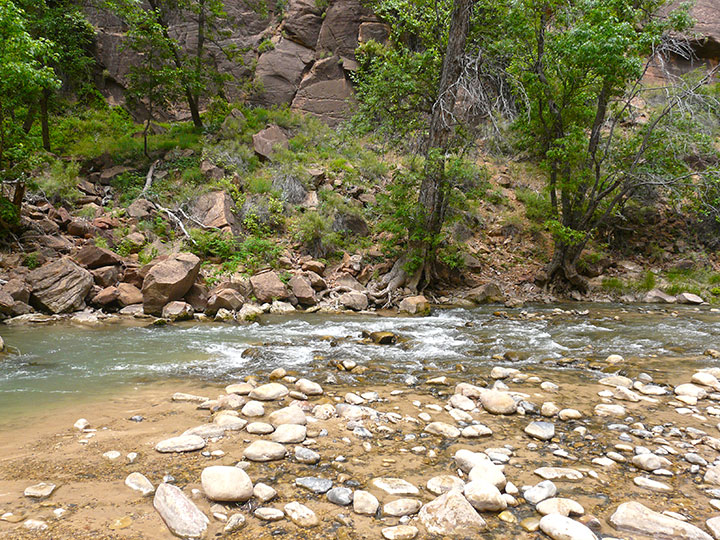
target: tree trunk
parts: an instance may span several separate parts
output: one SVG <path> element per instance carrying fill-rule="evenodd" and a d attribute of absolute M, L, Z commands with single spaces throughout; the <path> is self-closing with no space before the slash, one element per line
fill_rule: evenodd
<path fill-rule="evenodd" d="M 441 231 L 447 205 L 447 186 L 444 169 L 445 169 L 446 153 L 449 149 L 453 127 L 455 122 L 453 113 L 457 96 L 457 82 L 461 74 L 463 56 L 469 29 L 470 17 L 474 0 L 455 0 L 449 31 L 447 48 L 443 59 L 437 99 L 433 107 L 425 156 L 424 176 L 420 188 L 418 203 L 421 231 L 411 232 L 411 249 L 422 261 L 421 267 L 410 281 L 411 288 L 424 287 L 435 280 L 435 251 L 437 237 Z"/>
<path fill-rule="evenodd" d="M 49 129 L 48 108 L 48 104 L 50 96 L 50 89 L 43 89 L 40 105 L 41 105 L 41 121 L 42 141 L 43 147 L 46 151 L 51 152 Z"/>
<path fill-rule="evenodd" d="M 544 287 L 557 280 L 565 282 L 573 288 L 582 292 L 587 292 L 589 286 L 587 280 L 578 273 L 577 268 L 577 262 L 585 244 L 584 242 L 574 245 L 569 245 L 559 239 L 555 239 L 554 250 L 552 259 L 546 266 L 536 277 L 536 284 Z"/>
<path fill-rule="evenodd" d="M 151 120 L 151 116 L 149 114 L 145 124 L 143 132 L 144 151 L 144 155 L 148 158 L 149 158 L 148 147 L 148 133 L 150 125 Z"/>
<path fill-rule="evenodd" d="M 23 130 L 25 134 L 29 133 L 34 123 L 37 112 L 37 108 L 38 108 L 36 104 L 32 104 L 29 108 L 24 121 L 23 126 Z"/>

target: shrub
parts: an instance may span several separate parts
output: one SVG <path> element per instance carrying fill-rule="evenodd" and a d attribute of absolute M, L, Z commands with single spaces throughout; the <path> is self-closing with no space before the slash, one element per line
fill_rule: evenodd
<path fill-rule="evenodd" d="M 201 256 L 217 257 L 224 260 L 230 259 L 236 253 L 237 243 L 235 238 L 230 232 L 222 232 L 213 230 L 190 229 L 190 235 L 196 244 L 189 246 L 193 252 Z"/>
<path fill-rule="evenodd" d="M 517 199 L 523 203 L 525 207 L 525 216 L 531 221 L 538 223 L 543 223 L 552 217 L 552 209 L 550 201 L 546 194 L 526 189 L 518 189 L 516 192 Z"/>
<path fill-rule="evenodd" d="M 80 167 L 76 161 L 65 163 L 59 160 L 55 160 L 51 165 L 49 170 L 39 177 L 36 182 L 38 189 L 43 192 L 48 199 L 74 201 L 78 199 L 81 194 L 77 188 L 78 178 Z"/>

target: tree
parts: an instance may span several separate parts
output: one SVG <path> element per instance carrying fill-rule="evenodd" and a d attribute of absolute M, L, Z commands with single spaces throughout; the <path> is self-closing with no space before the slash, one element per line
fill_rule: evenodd
<path fill-rule="evenodd" d="M 536 279 L 542 286 L 558 280 L 584 292 L 588 284 L 577 271 L 577 261 L 593 232 L 643 186 L 665 184 L 685 175 L 687 168 L 681 159 L 663 159 L 662 155 L 674 142 L 659 135 L 686 99 L 709 79 L 705 76 L 691 85 L 668 87 L 662 103 L 647 123 L 624 128 L 623 123 L 632 123 L 636 100 L 642 96 L 653 96 L 643 81 L 649 67 L 669 50 L 682 51 L 681 43 L 670 34 L 686 30 L 692 25 L 686 9 L 680 8 L 665 15 L 665 0 L 577 0 L 570 2 L 555 0 L 521 0 L 512 4 L 506 26 L 507 48 L 514 48 L 507 74 L 513 81 L 520 108 L 516 126 L 524 145 L 534 152 L 547 172 L 548 188 L 553 214 L 549 224 L 554 237 L 554 252 L 551 260 Z"/>
<path fill-rule="evenodd" d="M 223 0 L 147 0 L 147 4 L 136 0 L 109 0 L 106 5 L 123 20 L 128 27 L 126 46 L 141 56 L 142 64 L 132 68 L 130 77 L 131 93 L 137 99 L 143 91 L 151 90 L 154 83 L 171 91 L 174 99 L 175 88 L 180 88 L 188 106 L 193 123 L 199 128 L 203 126 L 200 114 L 200 103 L 210 88 L 222 94 L 224 84 L 231 76 L 219 73 L 209 45 L 214 46 L 214 50 L 231 59 L 236 58 L 236 48 L 222 46 L 220 41 L 230 33 L 221 26 L 226 19 Z M 172 35 L 171 22 L 189 23 L 194 26 L 197 37 L 194 43 L 182 43 Z M 155 104 L 149 104 L 149 114 L 168 105 L 167 100 L 161 99 L 160 92 L 147 92 L 144 97 L 148 104 L 155 99 Z"/>
<path fill-rule="evenodd" d="M 43 38 L 33 38 L 28 31 L 25 12 L 10 0 L 0 0 L 0 176 L 4 183 L 13 183 L 15 187 L 11 202 L 18 212 L 25 192 L 25 176 L 32 160 L 32 150 L 27 147 L 26 135 L 22 129 L 22 125 L 15 112 L 27 104 L 45 88 L 54 89 L 59 88 L 59 81 L 56 77 L 54 71 L 48 64 L 56 58 L 51 43 Z M 10 226 L 5 210 L 11 211 L 6 203 L 8 199 L 3 196 L 0 200 L 2 207 L 0 214 L 0 225 L 6 229 Z"/>

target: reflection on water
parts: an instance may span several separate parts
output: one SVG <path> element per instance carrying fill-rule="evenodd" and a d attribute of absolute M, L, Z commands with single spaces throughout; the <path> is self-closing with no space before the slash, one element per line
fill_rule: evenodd
<path fill-rule="evenodd" d="M 706 348 L 720 348 L 720 314 L 704 309 L 678 308 L 674 318 L 667 309 L 622 309 L 616 306 L 585 306 L 590 314 L 560 313 L 551 307 L 531 307 L 524 311 L 547 316 L 546 320 L 518 319 L 522 310 L 506 310 L 510 318 L 493 315 L 498 308 L 436 310 L 430 318 L 386 318 L 371 316 L 296 315 L 292 317 L 271 317 L 263 322 L 244 326 L 188 323 L 176 326 L 152 327 L 111 325 L 96 329 L 63 325 L 3 328 L 0 332 L 6 343 L 22 351 L 0 362 L 0 409 L 5 417 L 36 407 L 47 407 L 58 400 L 101 395 L 117 391 L 121 387 L 178 378 L 197 378 L 224 383 L 281 366 L 324 381 L 331 361 L 348 359 L 375 367 L 366 377 L 400 380 L 406 373 L 421 376 L 424 368 L 452 369 L 461 362 L 471 373 L 486 371 L 491 365 L 521 366 L 558 358 L 601 359 L 612 353 L 622 354 L 640 368 L 645 361 L 653 370 L 674 369 L 663 358 L 700 355 Z M 395 346 L 378 346 L 361 341 L 362 331 L 392 331 L 404 338 Z M 584 376 L 600 376 L 586 371 L 586 362 L 579 367 L 549 367 Z M 513 361 L 497 361 L 491 357 L 508 352 Z"/>

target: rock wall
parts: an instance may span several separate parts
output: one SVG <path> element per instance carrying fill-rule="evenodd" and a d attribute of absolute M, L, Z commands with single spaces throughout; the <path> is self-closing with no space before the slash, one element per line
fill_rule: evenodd
<path fill-rule="evenodd" d="M 264 106 L 290 104 L 294 109 L 314 115 L 333 125 L 342 119 L 353 94 L 349 74 L 355 67 L 354 51 L 360 41 L 371 39 L 386 40 L 390 30 L 357 0 L 333 0 L 324 11 L 314 0 L 290 0 L 282 13 L 274 13 L 270 4 L 266 16 L 250 8 L 242 0 L 226 0 L 228 38 L 219 44 L 223 47 L 231 45 L 248 50 L 241 61 L 229 61 L 218 47 L 210 46 L 208 50 L 213 61 L 221 72 L 232 74 L 237 82 L 229 84 L 225 91 L 230 98 L 242 98 L 242 82 L 253 76 L 256 89 L 250 98 L 252 103 Z M 123 48 L 124 28 L 122 22 L 112 14 L 96 7 L 87 7 L 86 12 L 90 21 L 97 30 L 96 55 L 100 68 L 97 78 L 98 87 L 114 105 L 122 103 L 129 68 L 142 60 L 137 54 Z M 197 38 L 195 29 L 179 19 L 172 27 L 172 37 L 192 49 Z M 173 112 L 175 117 L 182 118 L 187 114 L 182 109 Z"/>

